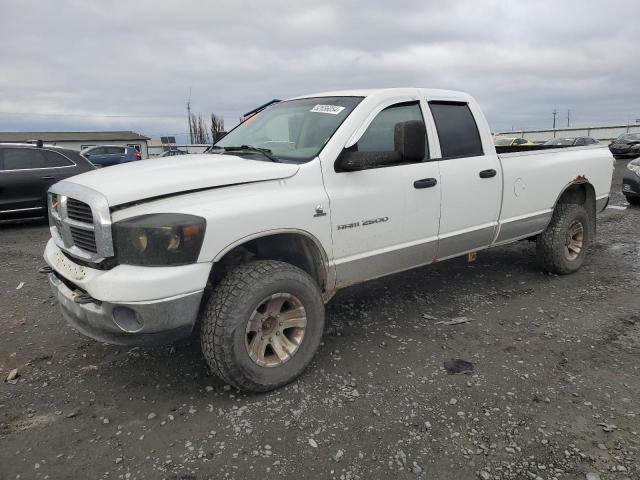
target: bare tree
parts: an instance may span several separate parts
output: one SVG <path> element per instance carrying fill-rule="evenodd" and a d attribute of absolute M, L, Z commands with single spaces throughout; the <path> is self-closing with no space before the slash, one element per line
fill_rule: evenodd
<path fill-rule="evenodd" d="M 215 142 L 220 139 L 225 132 L 224 125 L 224 120 L 221 116 L 211 113 L 211 123 L 210 128 L 212 141 Z"/>
<path fill-rule="evenodd" d="M 195 116 L 197 115 L 193 114 L 191 116 L 191 122 L 190 122 L 192 134 L 191 142 L 197 144 L 204 144 L 209 143 L 209 135 L 207 131 L 206 123 L 201 115 Z"/>
<path fill-rule="evenodd" d="M 211 123 L 209 126 L 201 115 L 195 115 L 194 113 L 190 113 L 189 120 L 189 139 L 191 144 L 206 144 L 213 140 L 213 144 L 222 137 L 226 132 L 224 130 L 224 120 L 221 116 L 211 113 Z"/>

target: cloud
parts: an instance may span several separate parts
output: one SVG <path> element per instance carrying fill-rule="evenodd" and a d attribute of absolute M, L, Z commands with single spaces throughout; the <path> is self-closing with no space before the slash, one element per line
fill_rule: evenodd
<path fill-rule="evenodd" d="M 325 90 L 394 86 L 418 86 L 466 90 L 476 96 L 484 108 L 493 129 L 549 127 L 553 109 L 571 109 L 575 124 L 623 123 L 640 117 L 640 65 L 636 53 L 640 32 L 634 19 L 640 18 L 640 4 L 634 0 L 601 2 L 415 1 L 239 1 L 235 2 L 130 0 L 126 2 L 66 0 L 44 2 L 29 0 L 3 0 L 0 22 L 0 130 L 133 129 L 149 135 L 182 134 L 187 130 L 185 104 L 190 90 L 193 110 L 206 116 L 212 111 L 223 115 L 228 126 L 234 124 L 239 115 L 268 100 Z"/>

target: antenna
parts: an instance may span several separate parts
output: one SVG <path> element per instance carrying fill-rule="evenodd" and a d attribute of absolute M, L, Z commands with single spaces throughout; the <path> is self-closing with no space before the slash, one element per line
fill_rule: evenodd
<path fill-rule="evenodd" d="M 191 101 L 191 86 L 189 89 L 189 94 L 188 99 L 186 103 L 187 112 L 188 114 L 189 136 L 189 143 L 193 143 L 193 131 L 191 119 L 191 109 L 190 105 Z"/>

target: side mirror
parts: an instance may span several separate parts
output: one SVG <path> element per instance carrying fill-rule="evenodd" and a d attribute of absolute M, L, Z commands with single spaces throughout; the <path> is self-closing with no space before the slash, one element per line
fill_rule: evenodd
<path fill-rule="evenodd" d="M 401 157 L 399 153 L 394 151 L 370 152 L 361 152 L 357 151 L 343 150 L 337 162 L 337 171 L 356 171 L 374 168 L 401 163 Z"/>
<path fill-rule="evenodd" d="M 424 122 L 420 120 L 414 120 L 397 123 L 394 130 L 394 145 L 395 151 L 401 155 L 403 162 L 411 163 L 420 162 L 424 160 L 426 153 L 426 128 Z"/>

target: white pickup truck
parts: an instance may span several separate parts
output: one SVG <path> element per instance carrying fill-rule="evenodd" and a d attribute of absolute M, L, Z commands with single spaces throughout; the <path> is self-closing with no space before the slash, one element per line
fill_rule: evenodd
<path fill-rule="evenodd" d="M 324 329 L 324 305 L 338 289 L 360 282 L 484 249 L 526 239 L 535 239 L 541 268 L 562 275 L 579 269 L 595 232 L 595 217 L 608 203 L 613 166 L 612 156 L 606 147 L 543 148 L 497 154 L 487 122 L 474 98 L 461 92 L 411 88 L 335 92 L 303 96 L 272 105 L 236 127 L 207 153 L 131 163 L 85 173 L 57 183 L 49 191 L 50 240 L 44 254 L 51 283 L 68 322 L 85 335 L 104 342 L 119 344 L 170 342 L 197 332 L 207 364 L 226 382 L 246 391 L 265 391 L 282 385 L 297 377 L 314 357 Z"/>

